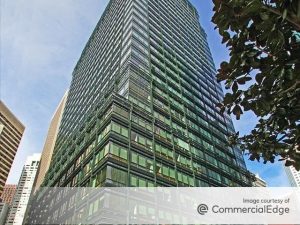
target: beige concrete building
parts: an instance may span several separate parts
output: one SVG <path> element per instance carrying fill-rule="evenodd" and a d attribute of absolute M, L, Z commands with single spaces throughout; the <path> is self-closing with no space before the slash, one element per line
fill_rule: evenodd
<path fill-rule="evenodd" d="M 253 183 L 253 187 L 267 187 L 267 185 L 266 181 L 264 181 L 257 173 L 255 176 L 256 179 Z"/>
<path fill-rule="evenodd" d="M 34 188 L 35 192 L 41 185 L 45 176 L 46 172 L 47 172 L 50 165 L 51 160 L 59 128 L 62 116 L 64 110 L 68 92 L 66 92 L 58 106 L 51 120 L 46 139 L 42 153 L 41 159 L 35 182 Z"/>
<path fill-rule="evenodd" d="M 12 165 L 14 159 L 17 151 L 23 134 L 25 129 L 24 125 L 20 122 L 0 99 L 0 196 L 2 195 L 3 189 L 5 184 Z"/>
<path fill-rule="evenodd" d="M 16 191 L 17 185 L 7 184 L 4 187 L 4 188 L 3 192 L 1 196 L 2 202 L 4 202 L 10 205 L 11 205 L 14 195 Z"/>

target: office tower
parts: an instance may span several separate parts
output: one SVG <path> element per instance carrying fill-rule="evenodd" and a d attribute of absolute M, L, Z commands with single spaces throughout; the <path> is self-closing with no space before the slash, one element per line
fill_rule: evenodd
<path fill-rule="evenodd" d="M 3 193 L 2 193 L 1 197 L 2 201 L 9 204 L 9 206 L 12 202 L 14 195 L 16 191 L 17 185 L 6 184 L 4 187 Z"/>
<path fill-rule="evenodd" d="M 298 171 L 294 168 L 296 167 L 291 166 L 290 167 L 286 167 L 284 168 L 288 178 L 289 182 L 292 187 L 300 187 L 300 171 Z"/>
<path fill-rule="evenodd" d="M 264 181 L 257 173 L 255 176 L 255 181 L 253 181 L 253 187 L 267 187 L 267 185 L 266 181 Z"/>
<path fill-rule="evenodd" d="M 222 86 L 216 82 L 215 69 L 204 31 L 200 25 L 197 11 L 188 0 L 117 0 L 110 1 L 87 44 L 75 68 L 50 168 L 45 179 L 44 186 L 196 186 L 251 186 L 250 174 L 246 169 L 242 153 L 237 149 L 226 147 L 227 133 L 233 133 L 234 129 L 230 116 L 220 114 L 215 105 L 223 99 Z"/>
<path fill-rule="evenodd" d="M 67 98 L 68 92 L 66 92 L 59 104 L 51 120 L 46 139 L 42 153 L 40 162 L 34 186 L 34 190 L 36 191 L 41 185 L 44 179 L 45 175 L 49 168 L 53 152 L 54 147 L 58 132 L 59 127 Z"/>
<path fill-rule="evenodd" d="M 8 225 L 22 225 L 25 213 L 30 196 L 32 191 L 33 185 L 38 167 L 40 160 L 40 154 L 34 154 L 28 157 L 27 158 L 25 164 L 22 171 L 20 179 L 18 183 L 16 192 L 14 196 L 13 201 L 10 208 L 7 219 L 5 224 Z"/>
<path fill-rule="evenodd" d="M 3 189 L 5 184 L 12 165 L 13 161 L 21 140 L 25 127 L 7 107 L 0 99 L 0 196 L 2 195 Z"/>
<path fill-rule="evenodd" d="M 9 204 L 4 202 L 0 202 L 0 223 L 1 225 L 5 225 L 5 223 L 9 209 Z"/>

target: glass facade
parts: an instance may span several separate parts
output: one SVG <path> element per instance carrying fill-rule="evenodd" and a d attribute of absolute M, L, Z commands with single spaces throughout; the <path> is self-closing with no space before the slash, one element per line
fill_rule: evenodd
<path fill-rule="evenodd" d="M 230 116 L 220 114 L 215 105 L 223 99 L 222 87 L 217 82 L 215 76 L 216 72 L 206 38 L 206 34 L 199 24 L 199 17 L 195 8 L 186 0 L 114 0 L 109 3 L 86 46 L 73 72 L 73 77 L 50 168 L 43 185 L 48 186 L 140 186 L 144 187 L 161 186 L 189 186 L 193 187 L 210 186 L 251 186 L 251 175 L 246 169 L 242 153 L 237 149 L 226 146 L 227 134 L 235 132 Z"/>

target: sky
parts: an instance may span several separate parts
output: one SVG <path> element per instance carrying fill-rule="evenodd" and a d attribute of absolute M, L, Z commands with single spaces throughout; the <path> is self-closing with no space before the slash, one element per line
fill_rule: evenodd
<path fill-rule="evenodd" d="M 52 115 L 65 92 L 70 85 L 72 72 L 86 43 L 98 21 L 109 0 L 13 0 L 0 0 L 0 24 L 0 32 L 1 36 L 0 45 L 0 97 L 4 102 L 26 127 L 25 132 L 12 167 L 7 183 L 17 183 L 24 163 L 27 156 L 42 151 L 47 132 Z M 221 43 L 221 38 L 210 21 L 213 14 L 211 1 L 203 0 L 191 0 L 199 12 L 201 24 L 207 33 L 208 41 L 217 69 L 221 62 L 229 58 L 227 49 Z M 263 163 L 251 162 L 245 157 L 248 169 L 253 173 L 257 173 L 271 186 L 290 186 L 281 163 L 263 165 Z M 234 121 L 235 128 L 243 134 L 247 133 L 255 124 L 256 118 L 251 114 L 247 114 L 238 121 Z"/>

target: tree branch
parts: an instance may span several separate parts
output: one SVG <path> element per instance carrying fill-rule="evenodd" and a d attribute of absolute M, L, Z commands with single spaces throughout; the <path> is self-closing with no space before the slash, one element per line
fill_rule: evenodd
<path fill-rule="evenodd" d="M 280 142 L 289 135 L 286 134 L 284 135 L 280 138 L 279 137 L 278 142 Z"/>
<path fill-rule="evenodd" d="M 298 1 L 297 15 L 296 15 L 299 19 L 300 17 L 300 1 Z"/>
<path fill-rule="evenodd" d="M 297 80 L 293 85 L 284 91 L 279 94 L 284 94 L 289 92 L 296 88 L 299 83 L 300 85 L 300 80 Z"/>
<path fill-rule="evenodd" d="M 295 29 L 300 30 L 300 23 L 299 21 L 295 21 L 292 17 L 288 16 L 284 19 L 286 20 L 292 24 L 294 25 Z M 279 16 L 283 17 L 283 14 L 279 11 L 273 8 L 274 7 L 263 6 L 264 9 L 269 11 Z"/>
<path fill-rule="evenodd" d="M 260 51 L 266 54 L 270 57 L 273 57 L 273 55 L 262 48 L 255 44 L 255 47 Z"/>

